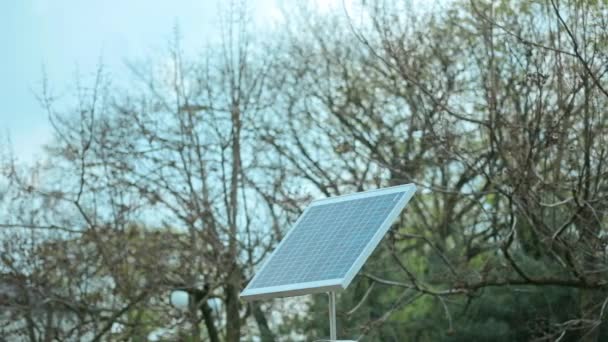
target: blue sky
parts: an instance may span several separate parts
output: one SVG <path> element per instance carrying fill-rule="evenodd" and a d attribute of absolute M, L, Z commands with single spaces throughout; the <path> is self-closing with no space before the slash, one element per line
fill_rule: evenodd
<path fill-rule="evenodd" d="M 41 146 L 51 138 L 51 129 L 45 113 L 33 94 L 39 91 L 43 65 L 54 92 L 65 98 L 70 98 L 70 85 L 77 72 L 85 77 L 93 73 L 101 58 L 114 80 L 120 82 L 120 76 L 125 74 L 125 61 L 148 57 L 159 49 L 164 49 L 175 25 L 178 24 L 183 37 L 183 46 L 186 51 L 197 51 L 218 35 L 218 2 L 214 0 L 183 0 L 161 1 L 137 0 L 0 0 L 0 43 L 3 48 L 0 58 L 0 137 L 5 141 L 7 134 L 11 137 L 13 150 L 20 161 L 30 162 L 41 157 Z M 262 16 L 276 14 L 275 0 L 257 0 L 255 4 L 255 12 Z"/>

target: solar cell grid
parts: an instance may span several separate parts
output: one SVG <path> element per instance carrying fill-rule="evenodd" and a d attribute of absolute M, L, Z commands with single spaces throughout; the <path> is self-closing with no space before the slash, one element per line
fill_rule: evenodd
<path fill-rule="evenodd" d="M 309 282 L 343 277 L 393 208 L 405 193 L 394 193 L 375 197 L 357 199 L 319 206 L 311 207 L 304 215 L 294 231 L 278 249 L 266 267 L 266 272 L 262 272 L 252 283 L 249 288 L 276 286 L 294 283 Z"/>

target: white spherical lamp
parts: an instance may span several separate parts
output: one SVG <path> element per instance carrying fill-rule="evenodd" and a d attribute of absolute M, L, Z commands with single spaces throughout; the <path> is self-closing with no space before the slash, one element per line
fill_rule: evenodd
<path fill-rule="evenodd" d="M 179 309 L 186 309 L 188 308 L 189 300 L 189 294 L 185 291 L 180 290 L 176 290 L 171 293 L 170 300 L 171 305 Z"/>

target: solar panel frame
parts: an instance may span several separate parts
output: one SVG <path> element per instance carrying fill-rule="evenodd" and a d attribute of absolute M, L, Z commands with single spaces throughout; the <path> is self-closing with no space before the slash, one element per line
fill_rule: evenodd
<path fill-rule="evenodd" d="M 401 185 L 327 198 L 312 201 L 295 222 L 287 234 L 279 244 L 275 250 L 267 259 L 245 289 L 241 292 L 240 297 L 246 300 L 251 300 L 293 296 L 323 292 L 338 291 L 346 289 L 351 282 L 380 242 L 392 224 L 413 196 L 416 190 L 416 186 L 412 184 Z M 404 193 L 397 203 L 388 214 L 344 276 L 340 278 L 328 279 L 316 281 L 303 282 L 274 286 L 255 288 L 248 288 L 264 271 L 266 267 L 277 254 L 282 245 L 296 229 L 309 210 L 314 207 L 329 204 L 390 194 L 400 192 Z"/>

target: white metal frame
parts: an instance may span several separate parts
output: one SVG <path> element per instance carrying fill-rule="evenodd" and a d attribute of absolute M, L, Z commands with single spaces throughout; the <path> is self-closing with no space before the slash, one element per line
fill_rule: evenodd
<path fill-rule="evenodd" d="M 246 300 L 251 300 L 293 296 L 316 293 L 341 291 L 347 288 L 363 265 L 380 242 L 394 221 L 415 193 L 416 187 L 413 183 L 351 194 L 312 201 L 292 227 L 297 226 L 302 218 L 309 209 L 315 206 L 389 194 L 393 193 L 404 192 L 405 194 L 389 214 L 348 271 L 343 278 L 339 278 L 319 281 L 307 282 L 252 289 L 246 288 L 241 292 L 240 297 Z M 277 252 L 283 245 L 283 241 L 287 240 L 294 230 L 293 227 L 279 244 L 276 249 L 249 283 L 251 284 L 270 262 Z"/>

